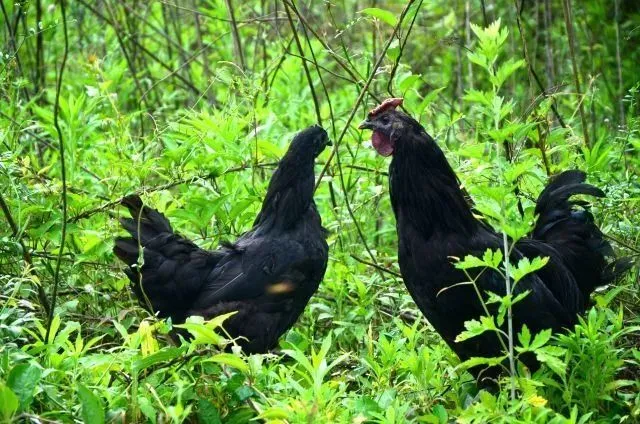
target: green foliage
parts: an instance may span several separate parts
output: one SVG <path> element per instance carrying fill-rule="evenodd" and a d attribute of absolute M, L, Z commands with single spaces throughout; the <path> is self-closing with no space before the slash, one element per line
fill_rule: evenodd
<path fill-rule="evenodd" d="M 630 2 L 619 1 L 617 18 L 611 5 L 595 1 L 573 2 L 577 57 L 583 93 L 575 91 L 562 6 L 553 2 L 521 2 L 521 35 L 513 1 L 475 2 L 413 2 L 402 21 L 400 15 L 407 2 L 253 2 L 66 2 L 67 21 L 62 20 L 59 0 L 2 1 L 0 46 L 0 304 L 0 422 L 174 422 L 231 423 L 262 422 L 443 423 L 529 422 L 544 423 L 629 422 L 640 421 L 639 283 L 631 277 L 594 295 L 594 306 L 575 328 L 555 337 L 550 332 L 507 334 L 508 309 L 527 295 L 481 293 L 490 314 L 467 323 L 459 341 L 492 331 L 516 347 L 496 358 L 472 358 L 462 364 L 422 317 L 397 275 L 397 237 L 387 190 L 386 160 L 374 154 L 355 127 L 371 105 L 388 95 L 405 97 L 404 106 L 438 141 L 485 222 L 507 235 L 507 248 L 456 260 L 456 266 L 473 276 L 489 267 L 516 287 L 525 276 L 545 266 L 547 258 L 506 262 L 513 242 L 527 234 L 535 221 L 534 200 L 551 174 L 570 168 L 582 168 L 609 196 L 591 207 L 603 232 L 612 236 L 620 253 L 637 256 L 640 237 L 640 120 L 639 116 L 640 10 Z M 274 166 L 297 131 L 318 121 L 316 109 L 338 148 L 315 195 L 329 238 L 331 257 L 325 279 L 300 320 L 273 354 L 242 356 L 220 330 L 227 315 L 210 321 L 194 318 L 179 326 L 148 315 L 132 298 L 128 282 L 111 251 L 114 237 L 120 234 L 118 199 L 136 191 L 168 217 L 175 229 L 207 249 L 250 229 Z M 61 267 L 57 306 L 48 336 L 45 306 L 51 299 L 62 230 L 62 169 L 54 112 L 57 76 L 64 51 L 63 22 L 70 40 L 59 100 L 59 123 L 65 154 L 69 220 Z M 534 355 L 544 366 L 533 374 L 521 364 L 496 394 L 478 391 L 466 369 L 476 365 L 500 365 L 510 356 Z M 343 138 L 338 139 L 369 75 L 376 75 Z M 578 104 L 588 112 L 587 129 L 578 117 Z M 400 28 L 385 54 L 382 50 L 397 24 Z M 328 152 L 320 156 L 318 170 L 331 159 Z M 383 67 L 373 70 L 374 62 L 384 53 Z M 302 51 L 292 39 L 296 30 Z"/>

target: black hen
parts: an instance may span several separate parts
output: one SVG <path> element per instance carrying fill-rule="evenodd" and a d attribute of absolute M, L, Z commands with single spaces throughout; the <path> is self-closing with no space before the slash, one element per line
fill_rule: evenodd
<path fill-rule="evenodd" d="M 174 233 L 167 219 L 160 213 L 144 205 L 137 195 L 126 197 L 122 202 L 130 211 L 132 218 L 120 221 L 133 238 L 117 238 L 114 253 L 129 266 L 124 270 L 132 282 L 134 293 L 143 304 L 150 304 L 160 317 L 171 317 L 174 323 L 183 323 L 188 316 L 199 315 L 208 319 L 227 312 L 238 311 L 223 326 L 232 337 L 242 337 L 238 342 L 246 353 L 263 353 L 276 346 L 278 338 L 293 325 L 318 287 L 327 267 L 328 249 L 320 217 L 313 199 L 315 159 L 330 143 L 325 131 L 320 126 L 313 126 L 297 134 L 273 175 L 264 202 L 251 230 L 240 237 L 235 243 L 226 245 L 215 251 L 203 250 L 192 242 Z M 139 269 L 139 247 L 143 248 L 143 265 Z"/>
<path fill-rule="evenodd" d="M 442 151 L 419 123 L 396 108 L 402 99 L 389 99 L 371 112 L 360 128 L 373 130 L 372 143 L 376 150 L 384 156 L 394 155 L 389 168 L 391 201 L 396 218 L 399 241 L 399 263 L 404 281 L 413 298 L 428 320 L 463 361 L 474 356 L 493 357 L 500 355 L 501 347 L 494 335 L 489 333 L 460 343 L 455 342 L 456 336 L 464 330 L 464 322 L 485 314 L 473 288 L 469 285 L 455 285 L 469 279 L 452 264 L 450 257 L 481 256 L 486 249 L 501 249 L 503 237 L 475 218 L 456 177 Z M 549 257 L 548 265 L 518 283 L 516 294 L 528 289 L 531 293 L 514 307 L 514 325 L 517 332 L 525 323 L 534 333 L 549 328 L 555 331 L 572 326 L 589 303 L 589 297 L 595 288 L 611 281 L 630 265 L 626 261 L 608 262 L 606 258 L 614 255 L 611 247 L 604 239 L 591 214 L 582 202 L 571 200 L 572 195 L 585 194 L 600 197 L 605 196 L 601 190 L 585 183 L 585 174 L 580 171 L 567 171 L 553 179 L 540 195 L 536 208 L 538 219 L 532 234 L 516 243 L 510 260 L 517 261 L 522 258 Z M 479 275 L 477 282 L 481 290 L 505 295 L 505 281 L 495 272 L 487 270 Z M 538 364 L 525 358 L 528 366 L 535 368 Z"/>

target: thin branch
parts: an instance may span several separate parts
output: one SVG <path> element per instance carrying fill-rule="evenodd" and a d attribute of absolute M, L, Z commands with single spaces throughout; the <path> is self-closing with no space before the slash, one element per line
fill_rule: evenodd
<path fill-rule="evenodd" d="M 402 279 L 402 275 L 399 273 L 389 269 L 381 266 L 375 263 L 370 262 L 360 258 L 357 256 L 352 254 L 349 256 L 358 262 L 374 268 L 380 271 L 391 275 L 397 278 L 398 278 Z"/>
<path fill-rule="evenodd" d="M 625 123 L 625 109 L 623 100 L 624 96 L 624 88 L 622 72 L 622 64 L 620 48 L 619 9 L 619 0 L 614 0 L 614 24 L 616 39 L 616 61 L 618 84 L 618 102 L 619 124 L 624 127 Z"/>
<path fill-rule="evenodd" d="M 418 3 L 416 12 L 415 12 L 403 41 L 401 42 L 398 55 L 397 56 L 389 77 L 387 85 L 387 90 L 393 97 L 392 90 L 392 84 L 398 68 L 407 42 L 408 42 L 409 37 L 423 2 L 423 0 L 420 0 L 420 3 Z"/>
<path fill-rule="evenodd" d="M 573 72 L 574 81 L 577 93 L 580 99 L 578 107 L 582 125 L 583 135 L 586 146 L 590 146 L 591 145 L 589 137 L 587 123 L 582 98 L 582 92 L 578 67 L 575 49 L 575 38 L 573 26 L 573 22 L 571 4 L 571 0 L 562 0 L 565 24 L 569 44 L 569 48 Z"/>
<path fill-rule="evenodd" d="M 395 37 L 405 18 L 409 9 L 415 0 L 409 0 L 402 12 L 394 29 L 392 34 L 389 38 L 384 46 L 378 59 L 372 70 L 368 79 L 362 88 L 339 137 L 335 140 L 334 147 L 331 152 L 329 157 L 318 178 L 315 189 L 317 189 L 324 175 L 327 171 L 333 158 L 336 157 L 339 168 L 341 165 L 338 151 L 342 141 L 352 122 L 374 78 L 386 55 L 386 53 Z M 342 190 L 345 195 L 345 205 L 350 216 L 354 223 L 358 224 L 348 198 L 343 172 L 339 172 L 338 175 Z M 376 259 L 369 247 L 363 232 L 359 225 L 355 225 L 356 229 L 365 249 L 372 260 L 375 264 Z"/>
<path fill-rule="evenodd" d="M 222 173 L 214 172 L 203 175 L 198 175 L 180 179 L 161 185 L 153 187 L 144 187 L 137 190 L 132 194 L 139 194 L 137 195 L 165 190 L 184 184 L 189 184 L 199 180 L 203 180 L 214 179 L 230 173 L 237 172 L 255 167 L 267 168 L 277 166 L 277 163 L 263 163 L 265 164 L 250 165 L 244 164 L 227 170 Z M 69 219 L 69 223 L 74 223 L 92 216 L 97 213 L 104 212 L 120 204 L 125 196 L 120 197 L 120 198 L 107 202 L 100 206 L 83 212 Z"/>
<path fill-rule="evenodd" d="M 243 72 L 247 69 L 246 68 L 243 52 L 240 35 L 239 36 L 238 26 L 235 18 L 235 14 L 232 2 L 232 0 L 224 0 L 227 7 L 230 18 L 230 23 L 232 31 L 232 36 L 234 44 L 234 49 L 240 64 L 238 64 Z"/>
<path fill-rule="evenodd" d="M 60 244 L 57 261 L 55 267 L 53 288 L 45 341 L 49 340 L 50 331 L 54 316 L 59 283 L 60 271 L 66 236 L 67 224 L 67 194 L 66 175 L 65 152 L 64 142 L 61 129 L 59 125 L 60 101 L 60 95 L 63 76 L 68 54 L 69 47 L 65 4 L 65 0 L 60 0 L 60 5 L 64 37 L 64 50 L 57 81 L 54 108 L 54 124 L 58 137 L 61 169 L 62 191 L 62 224 Z"/>
<path fill-rule="evenodd" d="M 318 125 L 322 125 L 322 121 L 319 102 L 313 85 L 313 81 L 308 68 L 306 60 L 302 60 L 303 67 L 307 80 L 313 100 Z M 293 35 L 297 47 L 300 55 L 304 58 L 304 51 L 301 43 L 294 23 L 289 9 L 290 7 L 289 3 L 285 3 L 285 10 Z"/>

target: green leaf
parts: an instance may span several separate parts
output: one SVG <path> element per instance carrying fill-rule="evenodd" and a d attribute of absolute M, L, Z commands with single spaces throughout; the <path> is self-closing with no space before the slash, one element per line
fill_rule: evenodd
<path fill-rule="evenodd" d="M 516 267 L 513 267 L 510 272 L 515 284 L 519 281 L 525 276 L 534 272 L 544 267 L 548 262 L 549 258 L 547 257 L 542 258 L 536 257 L 531 261 L 527 258 L 520 259 Z"/>
<path fill-rule="evenodd" d="M 77 387 L 82 409 L 82 417 L 85 424 L 104 424 L 105 420 L 105 412 L 101 401 L 94 393 L 83 385 L 79 383 Z"/>
<path fill-rule="evenodd" d="M 197 412 L 198 418 L 200 423 L 205 424 L 220 424 L 222 423 L 220 415 L 218 409 L 209 401 L 205 399 L 199 399 Z"/>
<path fill-rule="evenodd" d="M 500 66 L 495 75 L 490 76 L 490 80 L 495 87 L 501 87 L 504 83 L 515 71 L 524 66 L 526 62 L 523 60 L 515 60 L 511 58 L 507 60 Z"/>
<path fill-rule="evenodd" d="M 459 261 L 454 264 L 457 269 L 467 269 L 479 267 L 485 267 L 487 266 L 486 262 L 479 258 L 471 255 L 467 255 L 463 260 Z"/>
<path fill-rule="evenodd" d="M 16 365 L 9 374 L 7 381 L 7 385 L 18 398 L 20 411 L 26 411 L 29 407 L 33 399 L 34 390 L 40 379 L 43 371 L 38 367 L 34 365 L 25 363 Z"/>
<path fill-rule="evenodd" d="M 175 347 L 163 349 L 145 357 L 135 360 L 132 367 L 134 372 L 139 372 L 149 367 L 158 363 L 166 362 L 174 359 L 178 357 L 184 353 L 186 349 L 182 347 Z"/>
<path fill-rule="evenodd" d="M 463 98 L 465 100 L 473 103 L 477 103 L 481 104 L 485 106 L 490 106 L 492 103 L 494 94 L 477 90 L 472 89 L 467 91 Z"/>
<path fill-rule="evenodd" d="M 481 316 L 479 321 L 474 319 L 465 322 L 464 325 L 466 330 L 462 332 L 456 337 L 455 341 L 458 342 L 464 341 L 477 336 L 487 331 L 493 331 L 497 330 L 497 328 L 493 316 Z"/>
<path fill-rule="evenodd" d="M 283 421 L 289 419 L 289 413 L 285 408 L 277 407 L 273 406 L 268 408 L 261 413 L 258 417 L 259 418 L 268 422 L 275 420 L 281 420 Z"/>
<path fill-rule="evenodd" d="M 518 335 L 518 339 L 520 343 L 523 348 L 528 348 L 531 340 L 531 334 L 527 326 L 523 325 L 521 332 Z"/>
<path fill-rule="evenodd" d="M 502 262 L 503 258 L 503 252 L 499 249 L 495 250 L 487 249 L 483 255 L 483 261 L 490 267 L 496 269 L 499 267 Z"/>
<path fill-rule="evenodd" d="M 393 27 L 397 26 L 397 17 L 391 12 L 383 9 L 377 8 L 366 8 L 362 10 L 361 9 L 360 13 L 373 17 Z"/>
<path fill-rule="evenodd" d="M 216 355 L 206 360 L 217 363 L 230 366 L 244 373 L 249 373 L 249 367 L 244 360 L 240 357 L 236 355 L 229 353 L 221 353 Z"/>
<path fill-rule="evenodd" d="M 428 106 L 437 98 L 438 94 L 446 88 L 447 87 L 441 87 L 436 89 L 435 89 L 428 93 L 421 102 L 417 109 L 418 116 L 419 115 L 421 115 Z"/>
<path fill-rule="evenodd" d="M 546 344 L 550 339 L 552 334 L 551 329 L 546 329 L 542 331 L 535 335 L 534 339 L 530 347 L 531 350 L 535 350 L 540 348 Z"/>
<path fill-rule="evenodd" d="M 487 358 L 481 357 L 473 357 L 461 363 L 459 367 L 463 369 L 468 369 L 479 365 L 494 366 L 500 365 L 506 358 L 507 360 L 508 355 L 503 355 L 503 356 Z"/>
<path fill-rule="evenodd" d="M 546 346 L 536 350 L 535 352 L 537 360 L 545 364 L 555 373 L 562 378 L 565 374 L 566 370 L 566 363 L 557 357 L 565 353 L 565 349 L 555 346 Z"/>
<path fill-rule="evenodd" d="M 246 385 L 245 385 L 238 387 L 234 392 L 240 401 L 243 401 L 254 395 L 254 390 L 250 387 Z"/>
<path fill-rule="evenodd" d="M 0 413 L 3 419 L 3 422 L 9 422 L 15 413 L 18 409 L 20 404 L 18 397 L 14 394 L 12 390 L 0 382 Z"/>
<path fill-rule="evenodd" d="M 174 327 L 186 329 L 194 338 L 190 342 L 191 346 L 195 347 L 199 345 L 221 345 L 226 343 L 226 339 L 214 330 L 221 327 L 225 320 L 237 313 L 236 311 L 233 312 L 217 316 L 210 320 L 205 322 L 204 318 L 199 316 L 193 316 L 188 318 L 184 324 L 176 325 Z"/>

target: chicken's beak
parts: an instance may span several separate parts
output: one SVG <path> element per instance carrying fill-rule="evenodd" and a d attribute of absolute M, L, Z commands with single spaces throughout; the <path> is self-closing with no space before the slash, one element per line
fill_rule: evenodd
<path fill-rule="evenodd" d="M 333 143 L 331 139 L 327 139 L 326 144 L 326 146 L 333 146 Z"/>
<path fill-rule="evenodd" d="M 358 129 L 362 130 L 367 129 L 373 129 L 373 124 L 370 120 L 366 119 L 359 124 Z"/>

